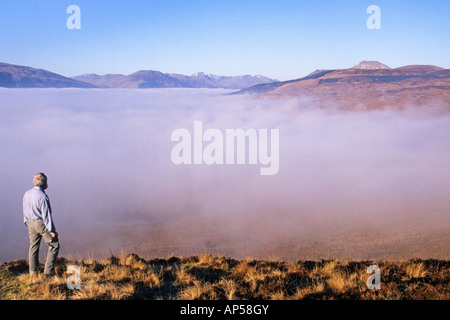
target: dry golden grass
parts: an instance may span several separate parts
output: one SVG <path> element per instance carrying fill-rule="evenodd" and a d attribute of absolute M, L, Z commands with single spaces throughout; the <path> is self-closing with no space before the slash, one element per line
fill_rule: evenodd
<path fill-rule="evenodd" d="M 157 299 L 164 300 L 171 299 L 192 300 L 196 299 L 227 300 L 253 299 L 282 300 L 317 299 L 450 299 L 450 260 L 422 260 L 416 259 L 403 262 L 344 261 L 332 260 L 291 262 L 247 259 L 242 260 L 206 255 L 183 258 L 171 257 L 164 259 L 145 260 L 134 254 L 122 253 L 120 257 L 111 256 L 108 260 L 98 261 L 91 258 L 79 261 L 61 258 L 57 260 L 56 276 L 45 279 L 41 273 L 34 277 L 28 274 L 28 263 L 24 260 L 6 263 L 0 267 L 0 299 L 29 299 L 72 300 L 87 299 L 91 300 Z M 366 281 L 370 275 L 366 273 L 367 266 L 377 263 L 381 270 L 381 290 L 371 290 L 367 288 Z M 81 288 L 76 290 L 69 290 L 66 284 L 70 275 L 66 273 L 69 265 L 76 265 L 80 268 Z"/>
<path fill-rule="evenodd" d="M 421 263 L 413 263 L 406 266 L 406 276 L 405 278 L 409 280 L 412 279 L 419 278 L 423 278 L 427 276 L 427 271 L 423 262 L 419 262 Z"/>
<path fill-rule="evenodd" d="M 296 300 L 304 299 L 305 298 L 311 296 L 315 296 L 319 295 L 323 292 L 325 291 L 325 283 L 321 281 L 314 281 L 312 284 L 304 287 L 299 287 L 295 293 L 292 298 Z"/>
<path fill-rule="evenodd" d="M 230 300 L 235 300 L 236 298 L 236 294 L 238 290 L 238 286 L 236 282 L 232 279 L 228 279 L 222 278 L 218 283 L 219 288 L 223 288 L 224 294 L 225 299 Z"/>

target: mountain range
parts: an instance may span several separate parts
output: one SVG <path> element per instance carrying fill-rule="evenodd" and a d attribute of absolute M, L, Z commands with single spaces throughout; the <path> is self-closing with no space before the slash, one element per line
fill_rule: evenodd
<path fill-rule="evenodd" d="M 147 70 L 142 70 L 129 75 L 115 74 L 100 75 L 94 74 L 89 74 L 73 77 L 72 79 L 88 83 L 101 88 L 192 88 L 214 88 L 237 89 L 246 88 L 257 84 L 277 82 L 277 80 L 271 79 L 260 75 L 254 76 L 249 75 L 233 76 L 221 76 L 200 72 L 190 76 L 179 74 L 165 74 L 159 71 Z"/>
<path fill-rule="evenodd" d="M 88 74 L 77 76 L 70 78 L 44 70 L 4 63 L 0 63 L 0 87 L 17 88 L 39 88 L 50 87 L 61 88 L 65 87 L 74 88 L 215 88 L 240 89 L 263 83 L 271 83 L 277 81 L 260 75 L 254 76 L 249 75 L 235 76 L 219 76 L 200 72 L 190 76 L 179 74 L 166 74 L 158 71 L 150 70 L 141 70 L 129 75 L 115 74 L 98 75 L 96 74 Z"/>
<path fill-rule="evenodd" d="M 340 109 L 355 109 L 359 108 L 372 109 L 377 109 L 385 107 L 391 107 L 401 109 L 407 106 L 421 106 L 436 107 L 450 111 L 450 70 L 431 65 L 410 65 L 393 69 L 381 63 L 374 61 L 363 61 L 349 69 L 317 70 L 303 78 L 287 81 L 261 84 L 240 90 L 236 94 L 251 94 L 266 98 L 273 97 L 310 97 L 315 104 L 324 107 L 336 106 Z"/>
<path fill-rule="evenodd" d="M 302 78 L 286 81 L 279 81 L 262 76 L 220 76 L 200 72 L 190 76 L 179 74 L 169 74 L 151 70 L 141 70 L 129 75 L 115 74 L 98 75 L 94 74 L 87 74 L 69 78 L 44 70 L 4 63 L 0 63 L 0 87 L 17 88 L 44 88 L 48 87 L 63 88 L 216 88 L 237 89 L 233 94 L 250 94 L 254 96 L 267 98 L 290 97 L 309 97 L 318 107 L 327 107 L 332 106 L 341 109 L 374 109 L 386 107 L 401 108 L 408 106 L 423 106 L 436 107 L 450 111 L 450 70 L 431 65 L 410 65 L 396 68 L 392 68 L 377 61 L 362 61 L 355 66 L 345 69 L 323 69 L 317 70 Z"/>

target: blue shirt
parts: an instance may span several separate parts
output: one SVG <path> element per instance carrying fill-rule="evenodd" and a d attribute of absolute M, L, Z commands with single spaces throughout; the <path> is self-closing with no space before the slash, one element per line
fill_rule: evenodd
<path fill-rule="evenodd" d="M 34 187 L 25 193 L 23 199 L 23 208 L 24 224 L 27 225 L 27 219 L 39 219 L 43 220 L 45 225 L 47 229 L 50 233 L 56 232 L 52 217 L 52 213 L 49 199 L 44 190 L 38 187 Z"/>

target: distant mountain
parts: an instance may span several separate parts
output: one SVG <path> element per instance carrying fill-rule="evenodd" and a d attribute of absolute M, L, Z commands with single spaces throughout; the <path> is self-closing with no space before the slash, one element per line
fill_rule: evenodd
<path fill-rule="evenodd" d="M 72 79 L 83 82 L 88 83 L 97 87 L 101 88 L 116 87 L 120 87 L 119 84 L 127 78 L 123 75 L 119 74 L 110 74 L 99 76 L 101 75 L 93 74 L 83 74 L 85 75 L 75 76 L 77 77 L 72 77 Z"/>
<path fill-rule="evenodd" d="M 127 76 L 120 74 L 109 74 L 103 75 L 91 74 L 87 74 L 73 77 L 72 79 L 92 84 L 100 88 L 156 88 L 179 87 L 183 87 L 183 82 L 157 71 L 139 71 Z"/>
<path fill-rule="evenodd" d="M 59 88 L 65 88 L 69 87 L 76 88 L 93 88 L 94 86 L 90 84 L 56 74 L 45 70 L 22 66 L 9 64 L 0 62 L 0 87 L 15 88 L 46 88 L 50 87 Z"/>
<path fill-rule="evenodd" d="M 329 71 L 329 69 L 318 69 L 314 71 L 307 75 L 307 77 L 315 76 L 316 75 L 321 74 L 325 71 Z"/>
<path fill-rule="evenodd" d="M 142 70 L 129 75 L 112 74 L 102 75 L 91 74 L 76 76 L 71 79 L 85 82 L 103 88 L 166 88 L 170 87 L 181 88 L 215 88 L 240 89 L 252 86 L 257 84 L 275 82 L 276 80 L 261 76 L 252 76 L 248 75 L 236 76 L 221 76 L 200 72 L 190 76 L 179 74 L 165 74 L 158 71 L 148 70 Z"/>
<path fill-rule="evenodd" d="M 126 76 L 124 81 L 120 83 L 120 88 L 179 88 L 183 87 L 183 82 L 177 79 L 171 77 L 158 71 L 148 70 L 150 71 L 138 71 L 128 76 Z"/>
<path fill-rule="evenodd" d="M 372 70 L 391 69 L 390 67 L 377 61 L 367 61 L 363 60 L 352 68 L 357 69 Z"/>
<path fill-rule="evenodd" d="M 408 66 L 400 67 L 394 69 L 398 71 L 415 72 L 424 72 L 422 73 L 428 72 L 446 70 L 443 68 L 431 65 L 410 65 Z"/>
<path fill-rule="evenodd" d="M 377 109 L 387 107 L 402 108 L 406 106 L 435 106 L 450 111 L 450 69 L 444 69 L 436 66 L 422 65 L 406 66 L 392 69 L 378 62 L 371 62 L 363 61 L 353 68 L 332 70 L 317 70 L 303 78 L 287 81 L 256 85 L 236 92 L 238 94 L 248 93 L 268 97 L 275 97 L 304 96 L 311 97 L 312 101 L 322 107 L 332 106 L 341 109 L 349 109 L 360 108 Z"/>

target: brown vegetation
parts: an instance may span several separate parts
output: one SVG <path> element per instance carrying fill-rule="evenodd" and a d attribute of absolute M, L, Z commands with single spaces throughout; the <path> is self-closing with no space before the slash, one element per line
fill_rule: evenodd
<path fill-rule="evenodd" d="M 256 93 L 262 98 L 272 98 L 302 96 L 309 96 L 314 103 L 323 108 L 336 108 L 340 110 L 356 110 L 393 109 L 403 110 L 404 108 L 413 107 L 437 114 L 444 114 L 448 115 L 450 98 L 449 89 L 450 81 L 449 70 L 444 69 L 433 66 L 407 66 L 394 69 L 369 70 L 356 68 L 318 71 L 301 79 L 258 85 L 239 91 L 245 93 Z"/>
<path fill-rule="evenodd" d="M 173 257 L 166 259 L 145 260 L 134 254 L 122 254 L 120 258 L 112 256 L 108 260 L 100 261 L 92 259 L 73 261 L 62 258 L 57 259 L 56 276 L 44 278 L 42 274 L 35 276 L 28 275 L 28 264 L 24 259 L 3 264 L 0 269 L 0 299 L 99 299 L 108 300 L 131 299 L 187 300 L 202 299 L 219 300 L 261 299 L 274 300 L 323 299 L 355 299 L 359 300 L 384 299 L 422 299 L 433 300 L 450 299 L 450 260 L 427 260 L 415 259 L 403 262 L 342 261 L 332 260 L 291 262 L 247 259 L 242 260 L 206 255 L 183 258 Z M 381 289 L 367 289 L 366 282 L 369 276 L 366 272 L 368 265 L 377 264 L 381 270 Z M 66 273 L 69 265 L 76 265 L 80 268 L 81 288 L 73 290 L 68 289 L 67 280 L 70 275 Z"/>

